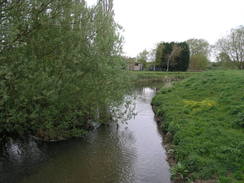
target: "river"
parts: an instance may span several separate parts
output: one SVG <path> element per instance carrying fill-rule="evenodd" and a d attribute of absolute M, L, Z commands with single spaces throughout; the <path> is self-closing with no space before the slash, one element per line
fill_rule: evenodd
<path fill-rule="evenodd" d="M 84 138 L 55 143 L 45 143 L 37 142 L 32 139 L 20 140 L 15 141 L 13 139 L 0 150 L 0 183 L 170 183 L 170 175 L 168 162 L 166 160 L 166 153 L 162 141 L 162 136 L 157 124 L 154 119 L 154 114 L 150 104 L 152 97 L 155 95 L 156 87 L 147 85 L 135 89 L 134 93 L 136 96 L 136 116 L 128 121 L 128 124 L 112 125 L 108 127 L 101 127 L 91 132 Z"/>

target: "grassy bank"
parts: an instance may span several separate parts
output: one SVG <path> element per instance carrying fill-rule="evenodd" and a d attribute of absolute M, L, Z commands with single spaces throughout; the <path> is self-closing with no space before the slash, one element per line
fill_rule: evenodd
<path fill-rule="evenodd" d="M 153 99 L 152 104 L 154 105 L 156 114 L 162 123 L 161 124 L 163 130 L 167 133 L 166 138 L 171 144 L 168 151 L 175 159 L 177 163 L 172 167 L 172 176 L 174 179 L 186 182 L 192 180 L 212 180 L 212 182 L 231 183 L 244 183 L 244 72 L 238 71 L 217 71 L 215 72 L 208 72 L 196 74 L 195 75 L 177 83 L 171 88 L 162 89 Z"/>
<path fill-rule="evenodd" d="M 168 78 L 174 78 L 176 80 L 183 79 L 193 75 L 197 74 L 197 72 L 171 72 L 153 71 L 130 71 L 131 76 L 132 76 L 134 81 L 139 82 L 151 82 L 155 81 L 164 80 Z"/>

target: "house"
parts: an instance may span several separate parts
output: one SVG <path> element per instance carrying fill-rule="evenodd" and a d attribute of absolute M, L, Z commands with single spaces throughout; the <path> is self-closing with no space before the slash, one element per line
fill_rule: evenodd
<path fill-rule="evenodd" d="M 136 62 L 131 62 L 133 63 L 128 63 L 128 70 L 136 71 L 140 71 L 143 70 L 143 64 Z"/>

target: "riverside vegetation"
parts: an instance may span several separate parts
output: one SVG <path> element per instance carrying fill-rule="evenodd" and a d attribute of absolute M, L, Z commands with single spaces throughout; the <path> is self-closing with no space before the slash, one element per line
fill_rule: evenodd
<path fill-rule="evenodd" d="M 174 80 L 178 80 L 186 78 L 195 74 L 198 74 L 195 72 L 170 72 L 152 71 L 132 71 L 130 72 L 132 80 L 132 81 L 139 82 L 149 82 L 156 81 L 154 82 L 164 81 L 168 79 L 173 81 Z"/>
<path fill-rule="evenodd" d="M 194 180 L 208 180 L 209 182 L 234 183 L 242 183 L 244 180 L 244 105 L 244 71 L 216 71 L 210 72 L 199 73 L 182 81 L 178 82 L 171 88 L 164 88 L 153 98 L 152 105 L 154 105 L 156 114 L 159 118 L 161 122 L 161 128 L 167 133 L 166 140 L 171 144 L 168 152 L 176 161 L 171 170 L 173 179 L 186 182 Z"/>
<path fill-rule="evenodd" d="M 122 39 L 119 33 L 120 27 L 114 20 L 113 4 L 112 0 L 101 0 L 92 6 L 88 6 L 85 0 L 23 0 L 21 1 L 0 1 L 1 11 L 0 23 L 1 27 L 0 39 L 0 142 L 9 137 L 33 135 L 45 140 L 60 140 L 84 135 L 91 126 L 92 122 L 104 123 L 130 117 L 129 99 L 123 97 L 129 87 L 129 73 L 125 71 L 126 65 L 121 57 L 122 49 Z M 167 73 L 167 77 L 171 76 L 182 79 L 192 75 L 192 77 L 176 84 L 172 88 L 162 89 L 152 102 L 155 107 L 157 116 L 164 120 L 162 127 L 172 137 L 171 141 L 172 145 L 170 151 L 178 162 L 172 169 L 173 177 L 186 181 L 196 179 L 213 179 L 223 182 L 244 182 L 244 136 L 243 132 L 244 122 L 244 73 L 239 71 L 217 71 L 202 73 Z M 157 49 L 156 56 L 158 66 L 161 70 L 174 71 L 185 71 L 189 63 L 189 49 L 186 43 L 164 43 Z M 134 76 L 134 80 L 152 80 L 165 79 L 166 75 L 158 72 L 137 72 Z M 238 67 L 243 68 L 243 59 L 237 60 Z M 183 64 L 181 58 L 185 58 Z M 127 105 L 121 108 L 122 104 Z"/>
<path fill-rule="evenodd" d="M 124 66 L 121 57 L 121 37 L 119 33 L 120 27 L 114 20 L 112 1 L 103 0 L 92 6 L 88 6 L 84 0 L 76 0 L 72 1 L 68 0 L 25 0 L 21 1 L 0 1 L 1 10 L 0 61 L 0 141 L 7 137 L 30 135 L 34 135 L 46 140 L 58 140 L 83 135 L 90 126 L 90 122 L 94 121 L 104 123 L 110 120 L 120 118 L 125 114 L 115 107 L 121 105 L 123 97 L 124 91 L 128 88 L 126 83 L 128 79 L 126 72 L 122 69 Z"/>

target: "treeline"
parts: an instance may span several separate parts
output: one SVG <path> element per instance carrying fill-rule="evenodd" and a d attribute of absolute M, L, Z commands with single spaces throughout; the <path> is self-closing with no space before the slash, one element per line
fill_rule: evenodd
<path fill-rule="evenodd" d="M 239 26 L 239 27 L 232 29 L 229 34 L 219 39 L 214 45 L 210 45 L 207 40 L 194 38 L 181 43 L 169 42 L 161 42 L 157 44 L 156 48 L 149 51 L 145 50 L 139 53 L 136 58 L 127 58 L 127 62 L 132 63 L 141 63 L 143 66 L 143 70 L 174 71 L 198 71 L 218 69 L 244 69 L 244 26 Z M 188 54 L 190 55 L 189 60 L 186 59 Z M 181 52 L 185 49 L 184 54 Z M 188 45 L 189 51 L 186 45 Z"/>
<path fill-rule="evenodd" d="M 140 64 L 140 68 L 139 70 L 160 71 L 185 71 L 188 69 L 190 52 L 188 44 L 185 42 L 162 42 L 158 44 L 156 48 L 149 51 L 146 50 L 146 49 L 139 53 L 136 58 L 124 57 L 124 59 L 126 62 L 129 70 L 138 70 L 138 68 L 136 69 L 136 65 Z"/>
<path fill-rule="evenodd" d="M 32 134 L 47 139 L 56 139 L 82 135 L 89 126 L 89 121 L 98 121 L 104 123 L 111 119 L 111 112 L 120 115 L 114 108 L 120 104 L 126 81 L 125 75 L 122 70 L 122 63 L 120 55 L 121 51 L 121 38 L 118 32 L 119 27 L 114 20 L 113 3 L 111 0 L 101 0 L 92 6 L 88 6 L 84 0 L 32 0 L 12 1 L 9 0 L 5 1 L 0 1 L 1 10 L 0 54 L 0 137 L 28 134 Z"/>
<path fill-rule="evenodd" d="M 189 45 L 190 49 L 191 56 L 190 61 L 189 70 L 195 70 L 218 69 L 240 69 L 240 70 L 244 69 L 244 28 L 243 26 L 239 26 L 239 27 L 232 29 L 229 34 L 219 39 L 214 45 L 210 45 L 206 40 L 202 39 L 191 39 L 187 40 L 187 44 Z M 210 56 L 214 57 L 215 55 L 215 62 L 211 62 L 210 60 Z"/>

